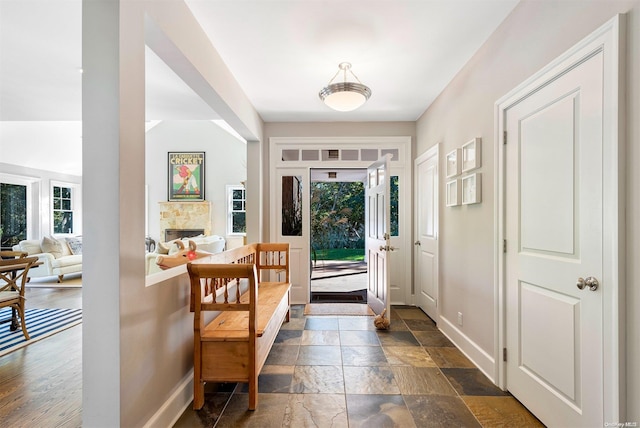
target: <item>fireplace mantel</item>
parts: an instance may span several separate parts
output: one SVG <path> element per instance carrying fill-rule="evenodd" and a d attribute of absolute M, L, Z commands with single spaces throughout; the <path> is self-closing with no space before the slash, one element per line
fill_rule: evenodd
<path fill-rule="evenodd" d="M 207 201 L 202 202 L 159 202 L 160 220 L 160 238 L 164 238 L 166 229 L 204 229 L 204 235 L 210 235 L 212 223 L 211 218 L 211 203 Z"/>

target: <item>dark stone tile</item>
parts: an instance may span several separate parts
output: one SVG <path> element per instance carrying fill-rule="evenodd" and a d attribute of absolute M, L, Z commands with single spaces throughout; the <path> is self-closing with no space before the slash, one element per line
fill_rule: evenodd
<path fill-rule="evenodd" d="M 294 345 L 274 344 L 272 347 L 265 363 L 267 365 L 294 365 L 297 359 L 298 355 L 299 347 L 298 345 Z"/>
<path fill-rule="evenodd" d="M 390 331 L 407 331 L 409 330 L 406 324 L 403 320 L 399 319 L 394 319 L 390 324 L 387 330 Z"/>
<path fill-rule="evenodd" d="M 312 393 L 335 394 L 344 394 L 344 376 L 342 366 L 296 366 L 290 391 L 292 393 Z"/>
<path fill-rule="evenodd" d="M 258 389 L 259 393 L 289 393 L 293 377 L 293 369 L 290 373 L 271 373 L 267 374 L 261 373 L 258 379 Z M 241 393 L 248 393 L 249 388 L 247 383 L 242 383 Z"/>
<path fill-rule="evenodd" d="M 456 391 L 461 395 L 490 396 L 502 396 L 509 395 L 492 383 L 479 369 L 471 368 L 442 368 L 441 370 L 448 379 Z"/>
<path fill-rule="evenodd" d="M 409 410 L 410 411 L 417 426 L 427 428 L 474 427 L 480 428 L 481 426 L 467 407 L 461 398 L 451 396 L 429 395 L 411 396 L 413 395 L 405 395 L 404 399 Z"/>
<path fill-rule="evenodd" d="M 342 352 L 343 366 L 384 366 L 388 365 L 385 355 L 381 347 L 377 346 L 354 346 L 356 347 L 341 346 Z"/>
<path fill-rule="evenodd" d="M 340 331 L 340 344 L 343 346 L 380 346 L 380 342 L 377 335 L 375 331 Z"/>
<path fill-rule="evenodd" d="M 240 393 L 235 393 L 231 398 L 224 412 L 220 417 L 216 427 L 221 428 L 254 427 L 281 427 L 289 401 L 289 394 L 259 394 L 257 407 L 255 411 L 248 410 L 248 394 Z"/>
<path fill-rule="evenodd" d="M 210 427 L 214 426 L 221 414 L 225 405 L 231 396 L 231 392 L 207 393 L 205 390 L 205 400 L 203 408 L 199 410 L 193 410 L 192 405 L 187 408 L 173 426 L 177 428 L 189 428 Z M 231 384 L 235 387 L 236 384 Z"/>
<path fill-rule="evenodd" d="M 301 340 L 302 330 L 280 330 L 277 335 L 274 343 L 292 345 L 299 345 Z"/>
<path fill-rule="evenodd" d="M 389 365 L 404 365 L 416 367 L 437 367 L 423 347 L 415 346 L 385 346 L 383 349 Z"/>
<path fill-rule="evenodd" d="M 379 339 L 382 346 L 418 346 L 420 345 L 413 335 L 410 331 L 378 331 L 377 334 Z"/>
<path fill-rule="evenodd" d="M 290 318 L 303 318 L 304 316 L 305 305 L 303 304 L 298 304 L 294 305 L 290 305 Z"/>
<path fill-rule="evenodd" d="M 402 308 L 398 308 L 394 309 L 395 312 L 401 319 L 406 320 L 411 319 L 418 320 L 431 320 L 420 308 L 416 307 L 411 307 L 408 309 Z"/>
<path fill-rule="evenodd" d="M 300 346 L 298 357 L 296 361 L 296 365 L 316 365 L 320 366 L 341 365 L 342 361 L 340 347 L 337 346 L 311 345 L 309 346 Z"/>
<path fill-rule="evenodd" d="M 404 321 L 409 329 L 409 330 L 414 331 L 438 331 L 435 323 L 429 319 L 404 319 Z"/>
<path fill-rule="evenodd" d="M 400 427 L 404 428 L 417 427 L 401 395 L 359 395 L 349 394 L 346 396 L 349 424 L 349 428 L 396 427 Z"/>
<path fill-rule="evenodd" d="M 324 316 L 320 317 L 306 317 L 305 330 L 338 330 L 338 318 L 334 317 L 329 317 Z"/>
<path fill-rule="evenodd" d="M 431 331 L 414 331 L 413 334 L 423 347 L 456 347 L 444 334 L 437 330 Z"/>

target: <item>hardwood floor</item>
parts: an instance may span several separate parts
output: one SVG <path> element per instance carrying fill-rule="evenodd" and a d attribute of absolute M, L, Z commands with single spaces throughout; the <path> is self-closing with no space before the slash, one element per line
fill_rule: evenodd
<path fill-rule="evenodd" d="M 8 354 L 0 358 L 0 425 L 7 427 L 80 427 L 82 423 L 81 413 L 82 405 L 82 323 Z M 82 288 L 59 289 L 47 288 L 28 288 L 26 292 L 27 300 L 27 308 L 82 308 Z M 5 324 L 1 328 L 8 328 Z"/>

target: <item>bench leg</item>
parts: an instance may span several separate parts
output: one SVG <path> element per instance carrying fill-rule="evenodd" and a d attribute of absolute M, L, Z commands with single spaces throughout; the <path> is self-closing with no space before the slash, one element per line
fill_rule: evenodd
<path fill-rule="evenodd" d="M 198 379 L 194 378 L 194 397 L 193 406 L 194 410 L 199 410 L 203 408 L 204 402 L 204 382 L 198 380 Z"/>
<path fill-rule="evenodd" d="M 249 383 L 249 404 L 248 409 L 253 411 L 257 408 L 258 402 L 258 385 L 257 376 L 254 380 L 250 380 Z"/>

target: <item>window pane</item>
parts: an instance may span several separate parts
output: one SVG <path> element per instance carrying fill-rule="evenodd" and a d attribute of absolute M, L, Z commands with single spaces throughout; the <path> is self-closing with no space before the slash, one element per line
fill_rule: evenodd
<path fill-rule="evenodd" d="M 282 236 L 302 236 L 302 176 L 282 176 Z"/>
<path fill-rule="evenodd" d="M 390 183 L 390 236 L 398 236 L 399 234 L 399 176 L 392 176 Z"/>
<path fill-rule="evenodd" d="M 237 200 L 243 199 L 243 192 L 241 189 L 237 189 L 232 191 L 232 199 Z"/>
<path fill-rule="evenodd" d="M 66 199 L 70 199 L 71 197 L 71 189 L 69 188 L 64 187 L 62 188 L 61 189 L 61 197 Z"/>
<path fill-rule="evenodd" d="M 233 201 L 232 208 L 233 211 L 242 211 L 243 209 L 243 202 L 241 201 Z"/>
<path fill-rule="evenodd" d="M 246 233 L 246 216 L 244 212 L 236 212 L 232 213 L 232 233 Z"/>
<path fill-rule="evenodd" d="M 70 211 L 71 209 L 71 201 L 69 200 L 63 199 L 62 202 L 62 209 L 65 210 Z"/>
<path fill-rule="evenodd" d="M 57 198 L 61 197 L 60 196 L 60 187 L 56 186 L 54 186 L 53 189 L 53 196 Z"/>
<path fill-rule="evenodd" d="M 69 212 L 55 211 L 54 214 L 54 233 L 73 233 L 73 213 Z"/>
<path fill-rule="evenodd" d="M 59 199 L 54 199 L 53 202 L 54 210 L 58 210 L 61 209 L 61 200 Z"/>
<path fill-rule="evenodd" d="M 0 229 L 2 229 L 1 238 L 1 247 L 9 249 L 14 245 L 18 244 L 20 240 L 25 240 L 27 236 L 27 202 L 26 197 L 27 191 L 27 187 L 23 185 L 19 185 L 0 183 Z"/>

